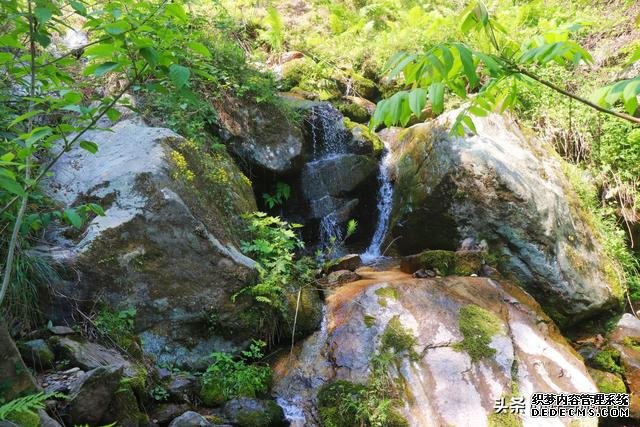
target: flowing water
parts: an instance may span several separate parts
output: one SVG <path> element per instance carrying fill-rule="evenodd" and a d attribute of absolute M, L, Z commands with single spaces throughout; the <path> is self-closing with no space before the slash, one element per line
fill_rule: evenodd
<path fill-rule="evenodd" d="M 370 245 L 361 256 L 364 263 L 371 263 L 383 257 L 382 248 L 388 229 L 393 200 L 393 186 L 389 178 L 389 170 L 390 152 L 387 150 L 380 164 L 379 169 L 378 179 L 380 183 L 380 187 L 378 193 L 378 202 L 377 207 L 378 217 L 375 230 Z"/>
<path fill-rule="evenodd" d="M 334 158 L 347 152 L 347 146 L 350 136 L 350 132 L 345 128 L 342 114 L 332 106 L 327 104 L 322 104 L 311 109 L 311 113 L 307 120 L 312 141 L 312 161 L 308 162 L 306 167 L 313 168 L 315 163 L 321 161 Z M 330 246 L 334 246 L 334 242 L 340 242 L 344 236 L 336 215 L 330 214 L 321 219 L 319 227 L 320 247 L 325 248 Z"/>

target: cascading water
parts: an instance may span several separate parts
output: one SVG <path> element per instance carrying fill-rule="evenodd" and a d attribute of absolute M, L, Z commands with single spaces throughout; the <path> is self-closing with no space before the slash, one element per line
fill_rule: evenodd
<path fill-rule="evenodd" d="M 378 196 L 378 202 L 377 206 L 378 216 L 375 231 L 370 244 L 366 250 L 361 256 L 363 262 L 368 263 L 372 262 L 382 257 L 381 248 L 386 236 L 388 229 L 393 200 L 393 186 L 389 178 L 389 171 L 390 151 L 387 150 L 380 164 L 378 178 L 380 185 Z"/>
<path fill-rule="evenodd" d="M 306 164 L 306 168 L 313 170 L 319 163 L 336 157 L 347 152 L 347 143 L 350 137 L 350 133 L 344 126 L 342 114 L 334 108 L 328 104 L 322 104 L 313 108 L 310 115 L 307 120 L 312 141 L 312 160 Z M 335 213 L 331 213 L 320 219 L 319 232 L 320 247 L 326 248 L 342 240 L 343 233 L 340 227 L 340 222 Z"/>

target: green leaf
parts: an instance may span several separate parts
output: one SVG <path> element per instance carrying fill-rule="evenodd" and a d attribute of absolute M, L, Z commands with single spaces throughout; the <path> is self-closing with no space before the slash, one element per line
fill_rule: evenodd
<path fill-rule="evenodd" d="M 152 47 L 144 47 L 139 50 L 142 56 L 152 68 L 155 67 L 158 63 L 159 56 L 157 51 Z"/>
<path fill-rule="evenodd" d="M 434 114 L 441 114 L 444 110 L 444 85 L 440 82 L 433 82 L 429 87 L 429 100 L 432 105 L 432 107 Z"/>
<path fill-rule="evenodd" d="M 113 123 L 117 122 L 120 117 L 121 117 L 121 113 L 117 109 L 111 108 L 106 111 L 106 114 L 110 121 Z"/>
<path fill-rule="evenodd" d="M 104 28 L 107 33 L 114 36 L 122 34 L 129 30 L 131 28 L 128 22 L 123 20 L 122 20 L 107 24 Z"/>
<path fill-rule="evenodd" d="M 91 58 L 112 58 L 116 50 L 116 46 L 111 43 L 104 42 L 89 47 L 84 51 L 84 55 Z"/>
<path fill-rule="evenodd" d="M 411 110 L 416 117 L 420 117 L 421 114 L 426 104 L 427 96 L 427 90 L 420 88 L 412 90 L 409 94 L 409 106 Z"/>
<path fill-rule="evenodd" d="M 207 47 L 203 44 L 195 41 L 191 41 L 193 42 L 188 43 L 188 47 L 195 52 L 209 59 L 211 58 L 211 53 Z"/>
<path fill-rule="evenodd" d="M 85 7 L 81 2 L 73 0 L 69 2 L 72 8 L 79 14 L 83 16 L 87 16 L 87 11 Z"/>
<path fill-rule="evenodd" d="M 120 67 L 120 64 L 119 64 L 115 62 L 107 62 L 100 64 L 93 72 L 93 73 L 96 77 L 100 77 L 107 73 L 115 70 Z"/>
<path fill-rule="evenodd" d="M 19 196 L 24 196 L 25 192 L 21 185 L 15 180 L 3 175 L 0 175 L 0 187 L 11 193 L 15 194 Z"/>
<path fill-rule="evenodd" d="M 476 66 L 474 62 L 472 52 L 465 46 L 461 44 L 457 43 L 455 46 L 458 52 L 464 71 L 465 75 L 468 79 L 469 83 L 472 88 L 477 86 L 479 82 L 479 78 L 476 71 Z"/>
<path fill-rule="evenodd" d="M 80 147 L 85 150 L 93 154 L 97 153 L 98 149 L 98 145 L 94 142 L 92 141 L 84 140 L 79 143 Z"/>
<path fill-rule="evenodd" d="M 188 21 L 188 17 L 184 9 L 181 4 L 175 3 L 171 3 L 166 6 L 165 11 L 167 15 L 175 17 L 184 22 Z"/>
<path fill-rule="evenodd" d="M 105 214 L 104 209 L 99 205 L 94 203 L 90 203 L 86 206 L 90 207 L 88 208 L 97 215 L 100 216 L 105 216 Z"/>
<path fill-rule="evenodd" d="M 189 78 L 190 74 L 190 69 L 186 67 L 176 64 L 172 64 L 169 69 L 169 76 L 171 80 L 178 89 L 182 88 L 187 82 Z"/>
<path fill-rule="evenodd" d="M 64 218 L 72 225 L 76 228 L 79 229 L 82 227 L 83 221 L 81 217 L 75 209 L 71 208 L 64 210 Z"/>
<path fill-rule="evenodd" d="M 40 25 L 44 24 L 51 18 L 53 14 L 51 10 L 48 8 L 44 6 L 40 6 L 35 8 L 34 13 Z"/>
<path fill-rule="evenodd" d="M 638 105 L 637 97 L 640 87 L 640 79 L 634 79 L 629 82 L 625 87 L 622 94 L 623 100 L 625 106 L 625 110 L 630 114 L 634 114 L 637 109 Z"/>
<path fill-rule="evenodd" d="M 7 127 L 8 128 L 10 128 L 16 125 L 16 124 L 29 118 L 35 116 L 44 112 L 43 110 L 35 110 L 28 112 L 17 117 L 15 119 L 11 121 Z"/>

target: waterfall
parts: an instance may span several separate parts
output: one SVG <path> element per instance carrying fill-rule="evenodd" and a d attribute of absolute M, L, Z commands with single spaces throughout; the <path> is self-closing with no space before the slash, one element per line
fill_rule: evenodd
<path fill-rule="evenodd" d="M 339 111 L 329 104 L 322 104 L 313 108 L 307 120 L 309 132 L 312 140 L 312 159 L 306 165 L 307 168 L 313 169 L 319 162 L 334 158 L 347 152 L 347 144 L 351 136 L 350 132 L 345 128 L 342 115 Z M 326 248 L 342 240 L 343 236 L 339 219 L 335 212 L 321 218 L 319 228 L 320 246 Z"/>
<path fill-rule="evenodd" d="M 389 177 L 389 171 L 390 151 L 387 150 L 380 164 L 378 178 L 380 185 L 378 193 L 378 198 L 377 211 L 378 213 L 375 231 L 369 246 L 361 256 L 362 259 L 365 263 L 372 262 L 382 257 L 381 248 L 386 236 L 388 229 L 393 200 L 393 187 Z"/>

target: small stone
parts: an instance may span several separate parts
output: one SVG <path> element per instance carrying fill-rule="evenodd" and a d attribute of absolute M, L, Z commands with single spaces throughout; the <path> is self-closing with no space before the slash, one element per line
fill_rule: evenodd
<path fill-rule="evenodd" d="M 211 427 L 214 425 L 201 415 L 195 412 L 191 411 L 187 411 L 177 418 L 174 419 L 169 425 L 169 427 Z"/>
<path fill-rule="evenodd" d="M 330 263 L 330 265 L 325 269 L 329 273 L 336 271 L 343 270 L 355 271 L 359 267 L 362 265 L 362 260 L 358 254 L 350 254 L 342 257 Z"/>
<path fill-rule="evenodd" d="M 75 367 L 63 372 L 64 375 L 69 375 L 77 372 L 81 370 L 79 369 L 81 368 Z"/>
<path fill-rule="evenodd" d="M 339 270 L 330 273 L 327 277 L 327 282 L 326 280 L 328 286 L 335 286 L 359 280 L 362 277 L 356 273 L 352 271 L 346 270 Z"/>
<path fill-rule="evenodd" d="M 51 326 L 47 328 L 52 334 L 57 335 L 71 335 L 77 333 L 72 328 L 65 326 Z"/>
<path fill-rule="evenodd" d="M 168 423 L 172 420 L 190 410 L 190 406 L 186 404 L 164 403 L 157 406 L 151 411 L 150 416 L 152 420 L 157 423 L 164 425 Z"/>

